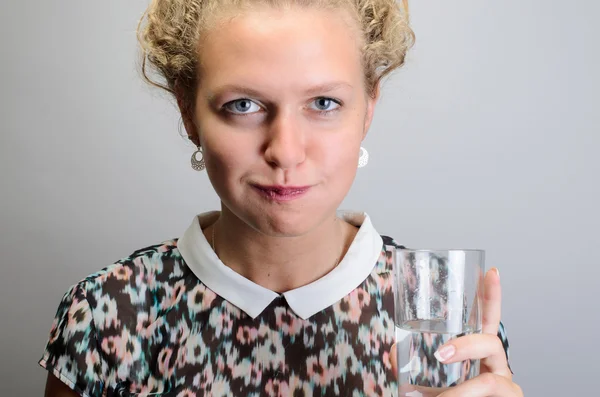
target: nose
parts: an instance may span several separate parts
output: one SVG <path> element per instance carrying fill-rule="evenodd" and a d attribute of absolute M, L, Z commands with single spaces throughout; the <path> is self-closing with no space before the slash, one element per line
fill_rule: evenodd
<path fill-rule="evenodd" d="M 271 122 L 269 128 L 269 132 L 264 155 L 267 162 L 273 166 L 285 170 L 292 169 L 305 161 L 306 155 L 305 145 L 306 139 L 300 120 L 292 114 L 278 114 Z"/>

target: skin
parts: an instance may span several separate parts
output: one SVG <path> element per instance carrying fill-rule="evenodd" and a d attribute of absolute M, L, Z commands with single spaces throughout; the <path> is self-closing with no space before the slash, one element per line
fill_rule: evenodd
<path fill-rule="evenodd" d="M 209 179 L 222 201 L 222 213 L 217 223 L 204 230 L 208 239 L 212 239 L 212 227 L 216 228 L 216 252 L 225 264 L 252 281 L 275 291 L 282 292 L 302 286 L 320 278 L 333 269 L 355 236 L 356 228 L 336 218 L 335 212 L 350 188 L 356 175 L 360 146 L 371 123 L 376 99 L 367 95 L 356 26 L 350 17 L 342 12 L 310 9 L 277 10 L 268 8 L 256 10 L 222 24 L 203 41 L 199 84 L 194 115 L 184 113 L 184 123 L 190 137 L 202 146 Z M 311 186 L 303 198 L 283 203 L 266 199 L 252 186 L 257 183 L 262 185 Z M 242 115 L 235 105 L 248 107 Z"/>
<path fill-rule="evenodd" d="M 49 373 L 47 379 L 45 391 L 44 397 L 79 397 L 80 395 L 72 390 L 62 382 L 53 375 Z"/>
<path fill-rule="evenodd" d="M 225 264 L 255 283 L 278 292 L 294 289 L 318 279 L 333 269 L 344 254 L 357 232 L 356 228 L 337 218 L 335 212 L 349 190 L 356 175 L 360 145 L 370 127 L 378 94 L 368 96 L 362 68 L 357 26 L 348 14 L 338 11 L 293 8 L 288 10 L 258 9 L 226 21 L 214 28 L 203 40 L 200 52 L 201 66 L 196 102 L 192 113 L 179 101 L 185 127 L 192 141 L 202 147 L 208 175 L 222 203 L 221 216 L 203 232 L 210 242 L 214 231 L 216 236 L 215 250 Z M 482 358 L 487 373 L 459 387 L 443 396 L 519 396 L 518 387 L 513 383 L 498 339 L 492 333 L 500 321 L 499 280 L 488 274 L 486 282 L 492 286 L 485 307 L 486 336 L 477 340 L 467 337 L 456 339 L 457 359 Z M 293 201 L 279 202 L 266 198 L 252 186 L 257 183 L 265 185 L 310 186 L 306 194 Z M 50 397 L 67 397 L 79 395 L 49 374 L 45 396 Z"/>

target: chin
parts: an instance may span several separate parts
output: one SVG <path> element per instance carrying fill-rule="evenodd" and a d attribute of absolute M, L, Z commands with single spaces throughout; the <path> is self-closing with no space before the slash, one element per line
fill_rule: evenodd
<path fill-rule="evenodd" d="M 229 212 L 241 221 L 262 234 L 274 237 L 297 237 L 305 235 L 319 227 L 329 217 L 334 218 L 338 203 L 331 202 L 331 197 L 327 197 L 320 194 L 314 196 L 310 195 L 294 200 L 286 202 L 277 202 L 265 200 L 261 197 L 252 197 L 255 195 L 244 192 L 245 194 L 236 195 L 235 198 L 230 196 L 231 200 L 222 200 Z"/>
<path fill-rule="evenodd" d="M 252 211 L 252 213 L 246 213 L 246 221 L 250 226 L 264 234 L 274 237 L 297 237 L 305 235 L 318 227 L 325 217 L 324 212 L 315 209 L 305 208 L 298 209 L 280 208 L 261 208 L 257 211 Z"/>
<path fill-rule="evenodd" d="M 319 221 L 314 215 L 314 212 L 310 214 L 302 212 L 276 211 L 265 211 L 257 214 L 256 221 L 259 230 L 263 233 L 275 237 L 296 237 L 304 235 L 308 233 L 318 225 Z"/>

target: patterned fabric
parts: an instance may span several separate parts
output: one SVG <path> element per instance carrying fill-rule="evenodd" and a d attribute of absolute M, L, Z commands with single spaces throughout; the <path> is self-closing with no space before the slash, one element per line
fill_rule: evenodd
<path fill-rule="evenodd" d="M 388 356 L 396 335 L 393 318 L 394 303 L 391 254 L 384 244 L 379 260 L 365 281 L 340 301 L 305 320 L 299 317 L 290 309 L 283 296 L 276 299 L 255 319 L 214 293 L 193 274 L 182 259 L 175 239 L 137 251 L 107 268 L 86 278 L 71 288 L 63 297 L 52 326 L 48 343 L 40 364 L 82 396 L 168 396 L 172 397 L 217 396 L 397 396 L 397 385 Z"/>

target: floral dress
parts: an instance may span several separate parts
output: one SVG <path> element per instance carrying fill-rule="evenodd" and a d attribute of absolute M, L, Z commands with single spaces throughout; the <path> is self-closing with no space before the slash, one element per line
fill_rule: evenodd
<path fill-rule="evenodd" d="M 209 213 L 197 216 L 182 237 L 139 250 L 81 281 L 69 289 L 60 303 L 40 365 L 82 396 L 90 397 L 113 396 L 396 396 L 398 387 L 390 360 L 390 352 L 395 339 L 392 251 L 393 241 L 376 233 L 366 214 L 344 213 L 339 215 L 360 228 L 344 259 L 333 271 L 313 283 L 282 294 L 267 290 L 234 272 L 220 261 L 202 234 L 202 228 L 211 223 L 218 214 Z M 501 337 L 508 354 L 508 344 L 501 328 Z"/>

